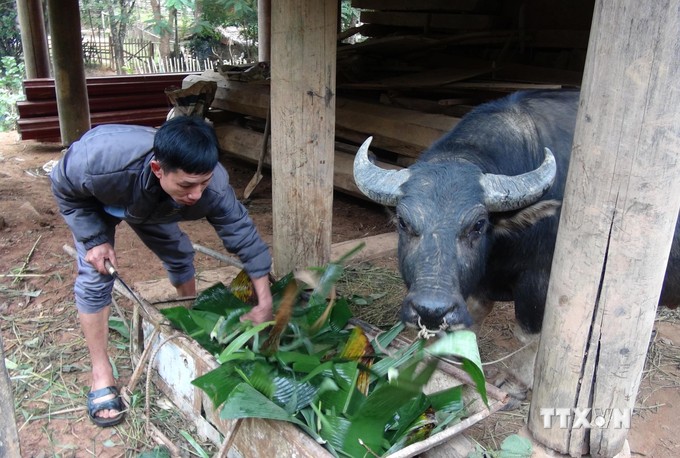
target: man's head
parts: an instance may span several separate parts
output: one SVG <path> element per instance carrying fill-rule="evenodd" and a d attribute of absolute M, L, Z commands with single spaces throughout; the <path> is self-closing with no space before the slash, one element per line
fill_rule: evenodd
<path fill-rule="evenodd" d="M 184 205 L 192 205 L 196 203 L 209 183 L 214 169 L 218 162 L 218 142 L 212 126 L 202 119 L 197 117 L 181 116 L 165 122 L 157 132 L 154 139 L 154 150 L 155 158 L 151 162 L 151 169 L 158 178 L 164 191 L 177 202 Z"/>

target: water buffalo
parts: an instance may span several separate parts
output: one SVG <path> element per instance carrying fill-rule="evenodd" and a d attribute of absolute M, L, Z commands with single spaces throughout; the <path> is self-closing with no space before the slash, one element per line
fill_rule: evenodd
<path fill-rule="evenodd" d="M 449 132 L 427 149 L 411 167 L 397 171 L 381 169 L 370 162 L 367 156 L 370 139 L 358 150 L 354 165 L 355 181 L 362 192 L 376 202 L 395 207 L 399 238 L 398 253 L 400 271 L 408 290 L 402 305 L 402 320 L 429 332 L 470 326 L 487 314 L 494 301 L 514 301 L 516 320 L 525 333 L 535 336 L 541 329 L 548 283 L 578 106 L 579 92 L 574 90 L 524 91 L 479 106 L 468 114 Z M 678 304 L 680 297 L 680 231 L 677 227 L 661 300 L 668 304 Z"/>

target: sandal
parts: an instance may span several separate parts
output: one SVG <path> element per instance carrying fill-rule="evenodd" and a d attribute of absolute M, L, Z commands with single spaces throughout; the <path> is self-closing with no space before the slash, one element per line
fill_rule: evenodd
<path fill-rule="evenodd" d="M 122 421 L 125 415 L 124 411 L 125 407 L 120 397 L 118 390 L 115 386 L 109 386 L 90 392 L 87 396 L 87 408 L 89 417 L 94 424 L 100 427 L 108 427 L 117 425 Z M 118 415 L 110 418 L 102 418 L 95 415 L 102 410 L 119 410 Z M 110 399 L 95 403 L 94 401 L 108 395 L 115 395 Z"/>

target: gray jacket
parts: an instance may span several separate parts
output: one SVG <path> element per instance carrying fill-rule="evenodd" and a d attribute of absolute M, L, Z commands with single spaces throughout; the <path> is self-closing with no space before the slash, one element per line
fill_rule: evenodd
<path fill-rule="evenodd" d="M 132 224 L 167 223 L 205 218 L 215 229 L 226 249 L 240 258 L 248 274 L 256 278 L 267 275 L 271 268 L 271 257 L 267 246 L 260 237 L 246 210 L 236 197 L 233 188 L 229 185 L 227 172 L 220 163 L 215 169 L 212 179 L 197 203 L 191 206 L 183 206 L 176 203 L 162 190 L 158 179 L 151 170 L 150 163 L 154 156 L 152 148 L 155 129 L 146 127 L 123 125 L 101 125 L 89 131 L 78 141 L 73 143 L 51 174 L 52 190 L 61 213 L 77 240 L 85 245 L 86 250 L 109 241 L 105 234 L 107 217 L 104 206 L 124 209 L 124 220 Z"/>

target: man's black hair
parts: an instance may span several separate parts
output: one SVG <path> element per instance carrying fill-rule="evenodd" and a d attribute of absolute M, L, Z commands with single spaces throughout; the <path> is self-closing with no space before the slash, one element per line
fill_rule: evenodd
<path fill-rule="evenodd" d="M 173 172 L 179 170 L 192 174 L 203 174 L 212 172 L 217 164 L 219 156 L 218 141 L 212 126 L 202 118 L 195 116 L 179 116 L 166 121 L 158 130 L 154 139 L 154 149 L 155 157 L 166 172 Z"/>

